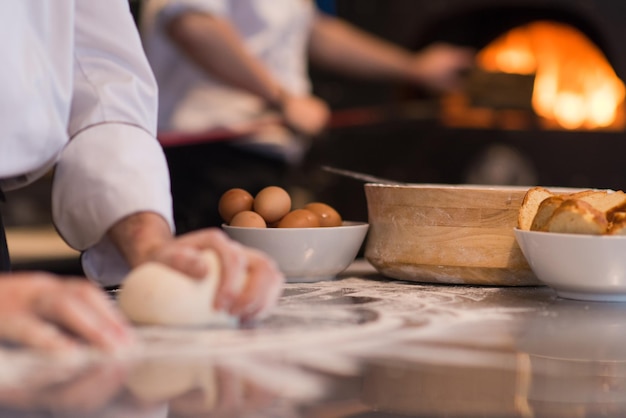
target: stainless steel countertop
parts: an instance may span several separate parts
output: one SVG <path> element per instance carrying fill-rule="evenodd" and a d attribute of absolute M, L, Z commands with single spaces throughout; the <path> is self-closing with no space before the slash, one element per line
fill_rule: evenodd
<path fill-rule="evenodd" d="M 547 287 L 484 287 L 414 283 L 387 279 L 377 274 L 365 261 L 357 262 L 336 280 L 314 283 L 288 283 L 278 307 L 268 319 L 236 328 L 190 329 L 137 328 L 143 344 L 143 350 L 115 359 L 87 351 L 82 355 L 50 357 L 8 348 L 0 350 L 0 416 L 111 417 L 292 417 L 321 418 L 350 417 L 609 417 L 626 416 L 626 304 L 578 302 L 559 298 Z"/>

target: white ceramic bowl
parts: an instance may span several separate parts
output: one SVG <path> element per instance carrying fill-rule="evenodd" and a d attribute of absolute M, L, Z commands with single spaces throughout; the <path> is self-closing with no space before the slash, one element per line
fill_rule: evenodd
<path fill-rule="evenodd" d="M 601 236 L 516 230 L 514 231 L 518 244 L 532 269 L 540 281 L 553 288 L 562 298 L 595 301 L 626 301 L 626 236 Z"/>
<path fill-rule="evenodd" d="M 285 276 L 288 282 L 312 282 L 333 279 L 353 262 L 365 238 L 369 227 L 367 223 L 344 221 L 342 226 L 334 227 L 304 228 L 258 228 L 236 227 L 221 225 L 225 232 L 233 239 L 245 245 L 261 250 L 274 259 Z"/>

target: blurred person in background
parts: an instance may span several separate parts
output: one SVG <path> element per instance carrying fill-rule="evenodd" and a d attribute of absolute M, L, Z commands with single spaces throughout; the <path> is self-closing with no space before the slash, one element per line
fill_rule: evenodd
<path fill-rule="evenodd" d="M 329 121 L 330 111 L 326 103 L 312 94 L 308 68 L 309 62 L 356 78 L 413 83 L 438 94 L 460 88 L 463 73 L 473 67 L 474 51 L 446 44 L 434 44 L 420 51 L 410 51 L 365 32 L 345 21 L 317 9 L 313 0 L 146 0 L 140 22 L 145 50 L 159 85 L 159 132 L 168 134 L 177 133 L 181 142 L 178 147 L 173 141 L 165 150 L 171 172 L 175 222 L 180 232 L 221 224 L 217 209 L 219 197 L 231 187 L 244 188 L 254 195 L 264 186 L 275 185 L 288 188 L 290 170 L 298 165 L 309 147 L 311 139 L 323 131 Z M 185 136 L 206 134 L 206 143 L 184 146 Z M 233 139 L 210 142 L 213 132 L 232 131 Z"/>

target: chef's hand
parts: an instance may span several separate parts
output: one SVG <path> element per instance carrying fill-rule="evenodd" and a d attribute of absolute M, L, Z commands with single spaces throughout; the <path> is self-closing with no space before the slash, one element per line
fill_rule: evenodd
<path fill-rule="evenodd" d="M 308 136 L 314 136 L 320 134 L 327 125 L 330 117 L 330 110 L 326 103 L 320 99 L 314 96 L 301 96 L 285 94 L 280 103 L 279 107 L 287 126 L 296 132 Z"/>
<path fill-rule="evenodd" d="M 104 292 L 83 278 L 62 278 L 43 272 L 0 274 L 0 340 L 39 349 L 64 351 L 76 348 L 83 342 L 108 351 L 115 351 L 128 348 L 133 344 L 134 340 L 126 322 L 116 310 Z"/>
<path fill-rule="evenodd" d="M 408 73 L 411 81 L 424 87 L 436 93 L 446 93 L 458 90 L 463 86 L 464 76 L 474 65 L 475 51 L 471 48 L 455 46 L 443 43 L 436 43 L 414 54 L 409 63 Z"/>
<path fill-rule="evenodd" d="M 177 237 L 173 237 L 165 220 L 158 215 L 151 213 L 141 213 L 131 216 L 115 225 L 109 232 L 109 236 L 125 256 L 132 268 L 148 261 L 156 261 L 167 265 L 191 277 L 200 279 L 206 276 L 210 267 L 201 252 L 207 249 L 215 251 L 221 262 L 221 278 L 215 297 L 215 307 L 240 318 L 245 321 L 260 317 L 268 312 L 276 303 L 281 293 L 284 277 L 277 267 L 276 263 L 260 251 L 243 246 L 231 239 L 218 228 L 209 228 L 191 232 Z"/>
<path fill-rule="evenodd" d="M 216 293 L 215 302 L 216 309 L 228 312 L 245 320 L 249 320 L 265 313 L 276 303 L 281 292 L 284 278 L 276 266 L 275 262 L 259 251 L 242 245 L 230 239 L 224 232 L 217 228 L 210 228 L 185 234 L 164 246 L 154 254 L 155 258 L 180 270 L 186 270 L 188 274 L 194 277 L 202 278 L 207 274 L 209 266 L 201 255 L 201 250 L 206 249 L 214 250 L 218 255 L 221 261 L 221 279 Z"/>

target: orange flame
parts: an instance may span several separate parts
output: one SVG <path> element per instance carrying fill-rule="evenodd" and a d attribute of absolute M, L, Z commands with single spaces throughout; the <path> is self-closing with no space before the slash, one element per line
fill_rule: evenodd
<path fill-rule="evenodd" d="M 554 121 L 565 129 L 591 129 L 608 127 L 615 123 L 618 109 L 624 102 L 625 90 L 623 82 L 618 78 L 602 52 L 583 34 L 570 26 L 554 22 L 541 21 L 511 30 L 494 41 L 479 53 L 477 58 L 480 66 L 489 71 L 523 74 L 535 74 L 535 81 L 532 102 L 535 112 L 542 117 Z"/>

